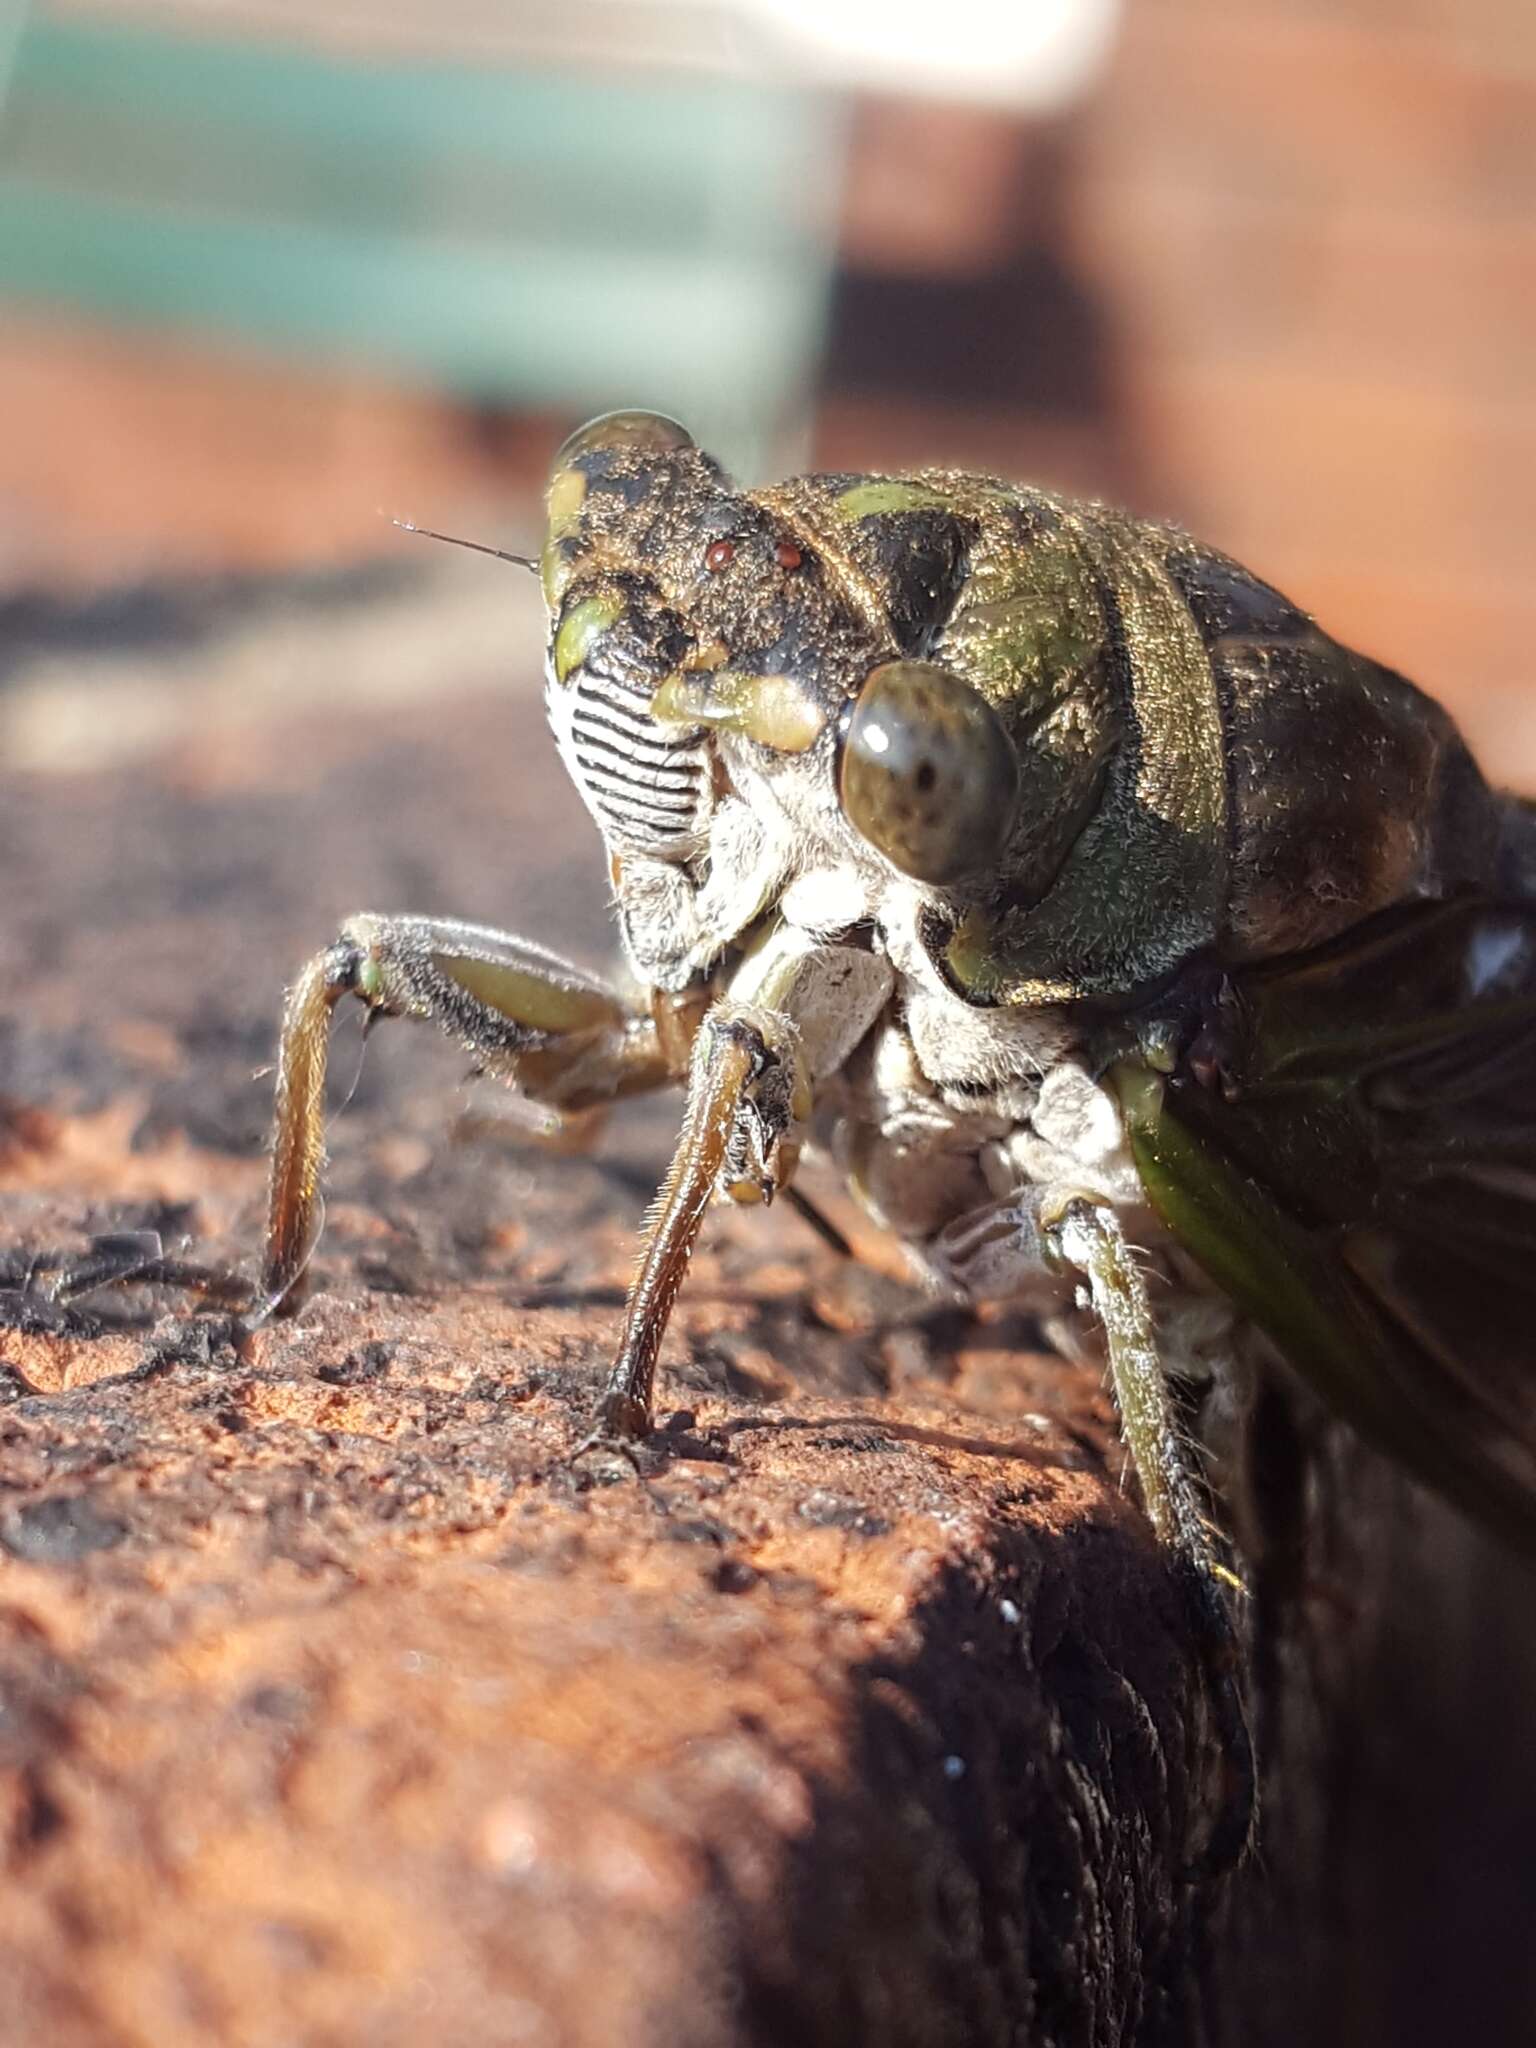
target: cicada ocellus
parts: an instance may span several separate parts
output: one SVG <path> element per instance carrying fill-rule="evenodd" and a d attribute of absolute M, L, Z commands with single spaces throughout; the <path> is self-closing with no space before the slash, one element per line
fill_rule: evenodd
<path fill-rule="evenodd" d="M 284 1021 L 266 1270 L 268 1298 L 292 1304 L 316 1227 L 326 1032 L 337 999 L 436 1023 L 554 1116 L 676 1082 L 686 1089 L 681 1135 L 648 1231 L 597 1427 L 621 1440 L 649 1431 L 658 1345 L 709 1199 L 767 1202 L 813 1145 L 934 1281 L 967 1297 L 1025 1303 L 1066 1351 L 1106 1353 L 1147 1513 L 1220 1651 L 1230 1640 L 1219 1564 L 1169 1388 L 1271 1346 L 1344 1416 L 1422 1478 L 1523 1544 L 1536 1537 L 1536 1458 L 1527 1397 L 1536 1258 L 1536 833 L 1526 804 L 1489 791 L 1446 714 L 1400 676 L 1349 650 L 1239 564 L 1171 529 L 976 474 L 814 475 L 743 493 L 675 422 L 633 411 L 603 417 L 569 439 L 554 463 L 540 573 L 549 616 L 547 708 L 560 754 L 603 835 L 635 995 L 512 935 L 431 917 L 357 916 L 299 976 Z M 1227 1676 L 1228 1745 L 1245 1741 Z"/>

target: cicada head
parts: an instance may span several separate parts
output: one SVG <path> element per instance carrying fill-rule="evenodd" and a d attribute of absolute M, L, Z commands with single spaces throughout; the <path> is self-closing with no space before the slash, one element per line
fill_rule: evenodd
<path fill-rule="evenodd" d="M 759 492 L 741 492 L 677 423 L 651 412 L 619 412 L 594 421 L 567 440 L 554 465 L 541 573 L 550 619 L 546 703 L 559 748 L 621 871 L 638 854 L 686 864 L 702 851 L 721 791 L 736 789 L 788 816 L 807 857 L 860 863 L 872 875 L 872 901 L 886 882 L 963 893 L 974 877 L 994 875 L 1018 836 L 1043 829 L 1022 812 L 1062 793 L 1036 786 L 1017 741 L 1030 711 L 1017 692 L 987 692 L 930 652 L 939 625 L 952 611 L 978 523 L 972 513 L 928 491 L 919 507 L 885 501 L 902 487 L 880 479 L 814 478 Z M 1060 804 L 1044 829 L 1060 837 Z"/>
<path fill-rule="evenodd" d="M 656 690 L 692 652 L 687 624 L 667 585 L 668 536 L 681 507 L 708 504 L 723 492 L 724 478 L 682 427 L 658 414 L 624 411 L 594 421 L 569 438 L 558 454 L 548 490 L 548 528 L 539 568 L 549 616 L 545 706 L 561 757 L 616 860 L 637 852 L 682 859 L 699 845 L 711 808 L 712 780 L 702 734 L 661 728 L 650 712 Z"/>
<path fill-rule="evenodd" d="M 708 816 L 712 791 L 710 731 L 751 729 L 761 737 L 805 741 L 825 722 L 808 697 L 794 704 L 784 692 L 755 693 L 744 687 L 747 669 L 761 682 L 768 652 L 796 634 L 807 648 L 826 639 L 826 610 L 787 588 L 793 553 L 765 516 L 675 422 L 652 412 L 619 412 L 595 420 L 568 439 L 557 458 L 548 494 L 549 524 L 540 570 L 549 611 L 548 709 L 561 752 L 613 850 L 677 853 L 694 843 Z M 764 697 L 756 714 L 748 699 Z"/>
<path fill-rule="evenodd" d="M 547 707 L 558 746 L 613 855 L 686 861 L 701 848 L 718 795 L 744 771 L 777 779 L 799 813 L 838 815 L 830 767 L 839 719 L 872 667 L 895 650 L 883 610 L 850 582 L 767 493 L 742 493 L 678 423 L 650 412 L 618 412 L 595 420 L 570 437 L 557 456 L 548 492 L 548 527 L 540 570 L 549 614 Z"/>

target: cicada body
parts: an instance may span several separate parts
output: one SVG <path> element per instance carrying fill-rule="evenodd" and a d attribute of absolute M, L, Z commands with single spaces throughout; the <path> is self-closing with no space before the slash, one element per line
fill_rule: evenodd
<path fill-rule="evenodd" d="M 1490 792 L 1445 713 L 1401 677 L 1340 645 L 1274 589 L 1180 532 L 979 475 L 815 476 L 741 492 L 674 421 L 622 412 L 575 434 L 556 459 L 540 573 L 549 616 L 546 702 L 558 749 L 603 837 L 636 993 L 622 992 L 511 936 L 427 918 L 356 918 L 295 986 L 285 1028 L 267 1271 L 271 1299 L 292 1298 L 316 1227 L 325 1024 L 339 995 L 438 1022 L 556 1118 L 674 1080 L 687 1088 L 681 1138 L 648 1235 L 599 1426 L 619 1438 L 648 1430 L 657 1347 L 709 1197 L 767 1201 L 816 1148 L 935 1285 L 1031 1305 L 1064 1348 L 1106 1351 L 1149 1516 L 1222 1636 L 1221 1578 L 1167 1388 L 1267 1344 L 1394 1456 L 1520 1541 L 1536 1540 L 1536 1455 L 1524 1334 L 1536 1245 L 1536 833 L 1525 805 Z"/>
<path fill-rule="evenodd" d="M 701 977 L 755 1000 L 767 951 L 810 981 L 817 952 L 842 954 L 842 1000 L 795 1024 L 823 1108 L 815 1127 L 870 1204 L 945 1279 L 976 1291 L 1063 1294 L 1038 1219 L 1068 1192 L 1155 1212 L 1176 1242 L 1354 1420 L 1472 1508 L 1536 1531 L 1536 1474 L 1521 1388 L 1495 1398 L 1494 1378 L 1519 1371 L 1523 1277 L 1487 1294 L 1536 1222 L 1525 1181 L 1536 1057 L 1536 969 L 1521 896 L 1535 841 L 1526 805 L 1490 793 L 1444 712 L 1398 675 L 1341 646 L 1270 586 L 1180 533 L 987 478 L 934 471 L 903 478 L 815 476 L 740 497 L 677 428 L 621 415 L 578 435 L 557 465 L 543 575 L 551 613 L 550 709 L 570 767 L 610 843 L 630 956 L 648 984 L 675 989 Z M 1425 1235 L 1458 1276 L 1410 1303 L 1387 1275 Z M 629 809 L 618 782 L 617 729 L 596 723 L 621 690 L 649 712 L 648 753 L 628 744 Z M 1246 1236 L 1272 1246 L 1283 1215 L 1303 1234 L 1282 1276 L 1240 1274 Z M 1315 989 L 1283 1049 L 1249 1077 L 1250 1040 Z M 1470 1303 L 1506 1349 L 1499 1376 L 1466 1366 Z M 1226 1174 L 1226 1231 L 1194 1219 L 1181 1168 L 1209 1202 Z M 1304 1342 L 1288 1298 L 1299 1291 L 1336 1337 Z M 1340 1135 L 1318 1105 L 1349 1098 L 1347 1174 Z M 1322 1364 L 1324 1349 L 1361 1361 L 1352 1373 Z M 655 835 L 663 796 L 676 827 Z"/>

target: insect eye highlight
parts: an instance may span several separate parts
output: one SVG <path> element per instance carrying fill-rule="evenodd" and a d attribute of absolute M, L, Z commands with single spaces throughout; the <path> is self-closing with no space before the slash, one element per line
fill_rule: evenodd
<path fill-rule="evenodd" d="M 712 574 L 719 573 L 729 567 L 735 556 L 736 546 L 732 540 L 720 539 L 711 543 L 704 553 L 704 566 Z"/>
<path fill-rule="evenodd" d="M 865 839 L 900 871 L 926 884 L 943 885 L 989 865 L 999 857 L 1013 827 L 1019 801 L 1019 764 L 1013 745 L 989 702 L 961 678 L 936 664 L 894 660 L 872 669 L 847 715 L 838 759 L 838 794 L 845 815 Z"/>

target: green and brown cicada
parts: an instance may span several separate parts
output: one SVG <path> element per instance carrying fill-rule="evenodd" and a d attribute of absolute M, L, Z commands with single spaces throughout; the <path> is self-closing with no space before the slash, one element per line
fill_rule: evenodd
<path fill-rule="evenodd" d="M 676 1082 L 687 1090 L 681 1135 L 648 1231 L 597 1428 L 621 1440 L 649 1431 L 658 1345 L 711 1196 L 767 1202 L 812 1144 L 939 1285 L 1032 1307 L 1063 1350 L 1106 1353 L 1148 1516 L 1190 1590 L 1223 1680 L 1228 1745 L 1251 1786 L 1222 1579 L 1170 1387 L 1272 1347 L 1370 1440 L 1516 1541 L 1536 1540 L 1536 1469 L 1527 1362 L 1536 1295 L 1536 828 L 1525 803 L 1489 792 L 1446 714 L 1402 678 L 1339 645 L 1270 586 L 1180 532 L 979 475 L 815 475 L 745 493 L 671 420 L 622 411 L 577 432 L 556 458 L 540 572 L 549 615 L 547 707 L 560 753 L 604 837 L 634 996 L 513 935 L 424 916 L 357 916 L 300 975 L 284 1017 L 265 1290 L 292 1305 L 317 1227 L 327 1026 L 339 998 L 439 1025 L 554 1116 Z"/>

